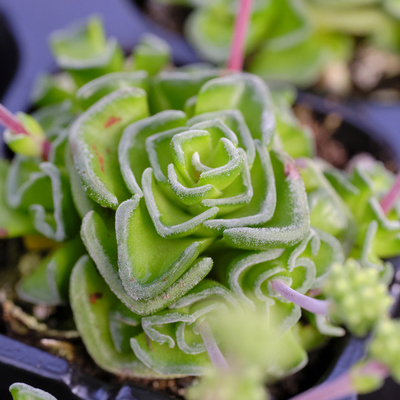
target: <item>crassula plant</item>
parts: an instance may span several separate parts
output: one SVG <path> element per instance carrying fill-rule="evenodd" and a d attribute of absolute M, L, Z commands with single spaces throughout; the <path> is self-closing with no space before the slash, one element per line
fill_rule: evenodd
<path fill-rule="evenodd" d="M 369 387 L 371 363 L 382 377 L 391 371 L 396 378 L 397 340 L 390 355 L 379 354 L 386 337 L 394 338 L 397 325 L 388 316 L 391 299 L 386 292 L 394 269 L 383 258 L 400 254 L 399 237 L 398 179 L 375 159 L 355 159 L 348 173 L 314 157 L 314 141 L 308 129 L 301 126 L 291 110 L 294 94 L 287 90 L 270 90 L 258 76 L 240 72 L 247 11 L 237 22 L 237 32 L 228 71 L 197 64 L 173 69 L 168 45 L 159 38 L 147 34 L 126 61 L 116 39 L 106 39 L 100 20 L 92 18 L 85 24 L 52 34 L 51 47 L 62 73 L 41 78 L 32 97 L 38 108 L 32 115 L 15 114 L 0 108 L 0 119 L 7 128 L 3 139 L 16 154 L 10 163 L 2 160 L 3 175 L 0 220 L 2 237 L 32 236 L 47 239 L 48 254 L 35 269 L 23 276 L 16 289 L 20 298 L 31 303 L 52 306 L 70 303 L 76 327 L 91 357 L 100 367 L 122 377 L 168 378 L 205 375 L 206 379 L 188 391 L 187 399 L 231 399 L 236 391 L 260 400 L 268 397 L 264 386 L 300 369 L 307 363 L 307 351 L 331 336 L 343 336 L 346 328 L 357 336 L 374 331 L 369 351 L 371 361 L 357 370 L 355 386 L 348 386 L 348 391 Z M 329 398 L 337 398 L 335 388 Z"/>
<path fill-rule="evenodd" d="M 247 70 L 266 79 L 275 79 L 288 81 L 303 87 L 315 84 L 324 73 L 333 80 L 330 89 L 340 91 L 350 78 L 345 65 L 352 59 L 361 42 L 365 47 L 371 46 L 390 53 L 398 54 L 399 48 L 397 37 L 399 28 L 399 7 L 396 1 L 384 0 L 352 0 L 348 1 L 304 0 L 297 1 L 289 0 L 253 0 L 250 29 L 246 42 Z M 202 58 L 216 64 L 225 64 L 229 58 L 231 38 L 235 22 L 235 16 L 239 13 L 238 0 L 147 0 L 147 3 L 155 3 L 161 5 L 184 6 L 192 10 L 184 25 L 184 31 L 186 36 Z M 366 83 L 359 83 L 366 86 L 377 78 L 370 75 L 365 78 Z M 378 51 L 375 60 L 379 60 L 382 56 Z"/>

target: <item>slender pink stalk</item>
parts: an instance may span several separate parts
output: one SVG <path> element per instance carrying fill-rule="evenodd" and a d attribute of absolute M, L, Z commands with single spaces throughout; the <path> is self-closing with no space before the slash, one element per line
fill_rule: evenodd
<path fill-rule="evenodd" d="M 1 104 L 0 105 L 0 123 L 13 132 L 17 134 L 23 134 L 28 135 L 28 133 L 23 126 L 19 120 L 6 108 Z"/>
<path fill-rule="evenodd" d="M 395 181 L 392 187 L 389 191 L 380 202 L 382 209 L 386 215 L 387 214 L 392 210 L 392 209 L 400 193 L 400 173 L 398 173 Z"/>
<path fill-rule="evenodd" d="M 329 303 L 324 300 L 319 300 L 299 293 L 291 288 L 281 280 L 275 280 L 271 282 L 271 283 L 274 290 L 282 296 L 288 300 L 313 313 L 318 314 L 327 315 Z"/>
<path fill-rule="evenodd" d="M 290 399 L 291 400 L 337 400 L 356 394 L 356 390 L 353 386 L 350 372 L 348 371 L 330 382 L 324 383 Z M 359 373 L 362 374 L 374 375 L 384 380 L 389 374 L 387 368 L 378 362 L 374 361 L 371 361 L 363 367 Z"/>
<path fill-rule="evenodd" d="M 251 13 L 252 3 L 253 0 L 240 0 L 239 8 L 236 19 L 235 23 L 233 40 L 231 45 L 230 56 L 228 62 L 227 69 L 234 71 L 241 71 L 243 67 L 245 51 L 245 42 Z"/>
<path fill-rule="evenodd" d="M 211 329 L 209 325 L 205 320 L 199 325 L 199 331 L 211 360 L 215 367 L 224 370 L 229 370 L 229 365 L 226 360 L 219 348 L 212 333 Z"/>

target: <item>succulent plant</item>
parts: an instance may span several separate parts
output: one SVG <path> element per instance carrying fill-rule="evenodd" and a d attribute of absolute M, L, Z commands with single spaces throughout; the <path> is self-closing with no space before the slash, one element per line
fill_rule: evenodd
<path fill-rule="evenodd" d="M 355 53 L 355 36 L 380 48 L 398 53 L 399 49 L 397 39 L 399 27 L 399 11 L 395 1 L 372 1 L 366 0 L 343 2 L 319 0 L 304 0 L 300 1 L 284 0 L 261 0 L 253 2 L 249 31 L 246 41 L 246 70 L 267 79 L 288 81 L 301 86 L 308 86 L 317 82 L 324 70 L 333 64 L 339 64 L 349 61 Z M 202 1 L 190 0 L 150 0 L 165 5 L 183 5 L 193 9 L 184 26 L 185 34 L 200 55 L 206 60 L 218 64 L 224 63 L 228 60 L 232 34 L 239 1 L 235 0 Z"/>
<path fill-rule="evenodd" d="M 398 341 L 398 337 L 400 326 L 399 320 L 393 320 L 387 319 L 380 321 L 369 344 L 368 353 L 370 357 L 379 362 L 388 368 L 392 376 L 396 381 L 400 381 L 400 372 L 398 360 L 400 349 Z"/>
<path fill-rule="evenodd" d="M 10 128 L 4 138 L 16 154 L 9 164 L 3 160 L 0 165 L 7 177 L 2 186 L 0 212 L 1 236 L 12 237 L 35 234 L 50 239 L 49 250 L 37 269 L 22 278 L 16 289 L 21 299 L 35 304 L 60 305 L 70 303 L 77 328 L 90 355 L 101 368 L 124 377 L 173 377 L 207 374 L 206 383 L 189 392 L 193 399 L 209 394 L 230 397 L 226 387 L 234 380 L 238 390 L 251 390 L 263 399 L 262 380 L 272 381 L 300 369 L 307 361 L 307 353 L 301 345 L 299 321 L 304 307 L 303 320 L 308 320 L 315 336 L 341 336 L 345 331 L 331 322 L 342 323 L 351 331 L 361 336 L 376 326 L 391 304 L 385 288 L 392 276 L 392 266 L 380 258 L 400 253 L 397 244 L 397 207 L 386 215 L 382 203 L 395 178 L 380 164 L 357 163 L 349 175 L 315 158 L 315 144 L 309 130 L 301 126 L 291 108 L 295 95 L 289 90 L 271 90 L 257 76 L 195 65 L 172 68 L 168 45 L 160 39 L 147 34 L 126 62 L 115 39 L 107 39 L 96 17 L 83 26 L 52 35 L 52 48 L 62 73 L 39 80 L 33 97 L 39 108 L 32 116 L 21 114 L 13 116 L 0 109 L 0 119 Z M 214 391 L 216 382 L 226 382 L 221 393 Z M 239 382 L 235 377 L 257 366 Z M 345 261 L 350 256 L 359 261 Z"/>

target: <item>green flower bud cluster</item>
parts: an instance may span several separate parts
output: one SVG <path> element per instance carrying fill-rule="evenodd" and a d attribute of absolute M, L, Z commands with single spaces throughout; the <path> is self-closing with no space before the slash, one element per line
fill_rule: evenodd
<path fill-rule="evenodd" d="M 369 356 L 373 359 L 376 360 L 388 368 L 393 378 L 398 382 L 400 382 L 400 343 L 399 339 L 400 335 L 400 321 L 388 319 L 384 319 L 377 325 L 372 338 L 369 344 L 368 351 Z"/>
<path fill-rule="evenodd" d="M 377 323 L 381 318 L 387 315 L 393 300 L 389 294 L 385 285 L 379 281 L 379 271 L 372 268 L 362 268 L 355 260 L 349 259 L 344 265 L 336 264 L 333 266 L 329 276 L 323 287 L 324 294 L 331 303 L 330 308 L 330 315 L 335 322 L 342 323 L 352 332 L 357 335 L 362 336 L 368 333 Z"/>

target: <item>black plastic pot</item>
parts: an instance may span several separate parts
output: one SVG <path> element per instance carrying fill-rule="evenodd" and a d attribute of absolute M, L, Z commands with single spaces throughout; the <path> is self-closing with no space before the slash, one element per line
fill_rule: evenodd
<path fill-rule="evenodd" d="M 118 37 L 126 49 L 132 47 L 142 32 L 149 31 L 161 35 L 171 43 L 174 53 L 174 57 L 178 64 L 197 61 L 195 54 L 180 37 L 167 32 L 145 20 L 130 7 L 129 0 L 86 0 L 77 8 L 73 2 L 57 1 L 46 3 L 46 9 L 38 9 L 38 4 L 29 0 L 7 1 L 0 0 L 0 8 L 4 7 L 16 33 L 21 55 L 21 68 L 5 99 L 5 104 L 14 111 L 27 108 L 29 101 L 28 94 L 32 86 L 34 77 L 41 72 L 54 70 L 54 65 L 45 40 L 48 33 L 77 19 L 86 17 L 95 11 L 103 14 L 108 32 Z M 0 399 L 9 399 L 8 386 L 15 381 L 22 381 L 50 392 L 60 400 L 82 399 L 91 400 L 166 400 L 166 396 L 131 385 L 110 385 L 85 375 L 76 367 L 63 360 L 31 346 L 0 335 Z M 393 144 L 394 138 L 385 141 L 380 132 L 365 115 L 355 112 L 351 109 L 308 94 L 301 94 L 298 101 L 309 104 L 318 117 L 337 111 L 342 117 L 344 122 L 335 134 L 337 139 L 345 144 L 351 154 L 368 151 L 379 158 L 400 161 L 400 153 Z M 363 341 L 352 339 L 347 343 L 347 339 L 335 339 L 341 353 L 335 365 L 328 365 L 327 359 L 321 359 L 313 383 L 326 379 L 330 380 L 350 368 L 363 354 Z M 355 400 L 354 396 L 345 400 Z M 131 33 L 127 27 L 132 27 Z"/>

